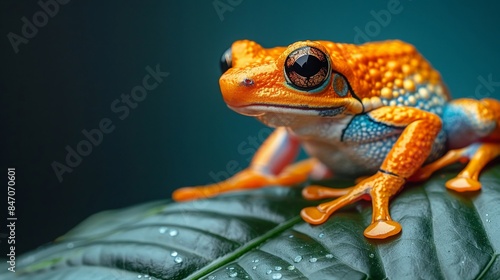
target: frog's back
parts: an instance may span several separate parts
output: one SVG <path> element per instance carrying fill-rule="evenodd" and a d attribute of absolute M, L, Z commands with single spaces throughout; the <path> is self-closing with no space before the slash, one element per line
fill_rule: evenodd
<path fill-rule="evenodd" d="M 445 105 L 450 99 L 449 93 L 438 72 L 431 65 L 416 49 L 413 45 L 398 40 L 368 43 L 362 45 L 340 44 L 329 42 L 321 42 L 329 49 L 333 65 L 340 64 L 347 77 L 356 96 L 362 100 L 365 112 L 384 106 L 407 106 L 414 107 L 441 115 Z"/>

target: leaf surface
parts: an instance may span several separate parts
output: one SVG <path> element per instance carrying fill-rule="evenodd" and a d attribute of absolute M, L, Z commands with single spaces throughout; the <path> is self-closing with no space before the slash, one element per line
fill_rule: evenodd
<path fill-rule="evenodd" d="M 478 193 L 461 194 L 446 190 L 443 184 L 457 173 L 455 169 L 440 173 L 425 183 L 408 185 L 391 203 L 392 218 L 403 225 L 402 233 L 390 239 L 381 241 L 367 240 L 362 233 L 371 220 L 371 203 L 359 202 L 337 212 L 324 225 L 312 226 L 302 221 L 298 214 L 303 207 L 319 203 L 304 200 L 300 194 L 301 188 L 270 187 L 252 191 L 227 194 L 211 199 L 182 203 L 158 201 L 123 209 L 103 212 L 92 216 L 53 243 L 19 257 L 16 263 L 16 273 L 8 272 L 4 261 L 1 279 L 211 279 L 482 279 L 500 279 L 500 165 L 496 164 L 481 175 L 483 189 Z M 333 181 L 328 185 L 347 188 L 351 182 Z"/>

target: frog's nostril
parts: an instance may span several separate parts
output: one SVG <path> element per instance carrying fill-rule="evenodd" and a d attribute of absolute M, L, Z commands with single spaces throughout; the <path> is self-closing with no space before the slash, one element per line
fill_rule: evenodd
<path fill-rule="evenodd" d="M 220 61 L 220 68 L 222 73 L 225 73 L 228 69 L 232 67 L 232 55 L 231 48 L 229 48 L 223 53 L 221 58 Z"/>

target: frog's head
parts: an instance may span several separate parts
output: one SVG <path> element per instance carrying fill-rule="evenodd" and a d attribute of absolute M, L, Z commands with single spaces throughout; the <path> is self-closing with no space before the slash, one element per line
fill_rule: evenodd
<path fill-rule="evenodd" d="M 363 106 L 352 87 L 349 80 L 353 75 L 345 60 L 341 55 L 341 51 L 333 44 L 325 45 L 317 41 L 305 41 L 297 42 L 287 47 L 278 47 L 266 49 L 252 41 L 242 40 L 234 43 L 222 56 L 221 65 L 223 73 L 219 81 L 224 100 L 230 108 L 242 114 L 253 116 L 262 116 L 269 113 L 287 116 L 308 116 L 332 118 L 358 114 L 363 111 Z"/>

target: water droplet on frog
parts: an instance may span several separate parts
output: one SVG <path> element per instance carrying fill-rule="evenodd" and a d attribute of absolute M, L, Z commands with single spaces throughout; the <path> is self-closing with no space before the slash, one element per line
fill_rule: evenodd
<path fill-rule="evenodd" d="M 287 237 L 291 238 L 294 238 L 294 235 L 290 235 Z"/>
<path fill-rule="evenodd" d="M 174 262 L 176 263 L 180 263 L 184 260 L 179 256 L 178 256 L 174 258 Z"/>
<path fill-rule="evenodd" d="M 295 257 L 294 260 L 295 263 L 299 263 L 302 259 L 302 256 L 299 255 Z"/>
<path fill-rule="evenodd" d="M 70 249 L 74 248 L 74 244 L 73 243 L 69 243 L 65 246 L 68 246 L 66 247 Z"/>
<path fill-rule="evenodd" d="M 142 275 L 138 275 L 137 278 L 140 278 L 138 279 L 142 278 Z"/>
<path fill-rule="evenodd" d="M 229 273 L 229 277 L 233 278 L 237 276 L 238 276 L 238 272 L 234 271 Z"/>
<path fill-rule="evenodd" d="M 270 275 L 272 272 L 272 270 L 267 270 L 266 273 L 268 275 Z"/>
<path fill-rule="evenodd" d="M 277 271 L 279 271 L 283 268 L 280 266 L 275 266 L 275 268 L 273 268 Z"/>
<path fill-rule="evenodd" d="M 256 259 L 252 260 L 252 263 L 256 263 L 259 262 L 259 259 Z"/>
<path fill-rule="evenodd" d="M 488 223 L 492 221 L 490 219 L 486 219 L 487 224 Z"/>
<path fill-rule="evenodd" d="M 490 215 L 487 213 L 484 215 L 487 217 Z"/>
<path fill-rule="evenodd" d="M 317 262 L 317 258 L 312 257 L 312 258 L 309 259 L 309 262 L 313 263 Z"/>
<path fill-rule="evenodd" d="M 322 238 L 326 235 L 324 233 L 320 233 L 318 236 L 320 238 Z"/>
<path fill-rule="evenodd" d="M 294 270 L 295 268 L 295 266 L 291 265 L 286 268 L 289 270 Z"/>
<path fill-rule="evenodd" d="M 333 254 L 326 254 L 325 257 L 330 259 L 333 258 Z"/>
<path fill-rule="evenodd" d="M 209 276 L 208 279 L 210 280 L 214 280 L 217 278 L 214 276 Z"/>
<path fill-rule="evenodd" d="M 178 235 L 178 231 L 174 229 L 169 231 L 169 235 L 173 237 Z"/>
<path fill-rule="evenodd" d="M 178 252 L 174 251 L 170 254 L 172 257 L 176 257 L 178 254 Z"/>
<path fill-rule="evenodd" d="M 252 269 L 255 270 L 257 269 L 257 266 L 253 266 Z"/>
<path fill-rule="evenodd" d="M 160 227 L 159 230 L 160 233 L 163 234 L 167 232 L 168 228 L 166 227 Z"/>
<path fill-rule="evenodd" d="M 369 256 L 370 258 L 374 258 L 375 255 L 372 253 L 370 253 Z"/>
<path fill-rule="evenodd" d="M 282 274 L 280 273 L 275 273 L 272 275 L 272 279 L 281 279 L 282 278 Z"/>

